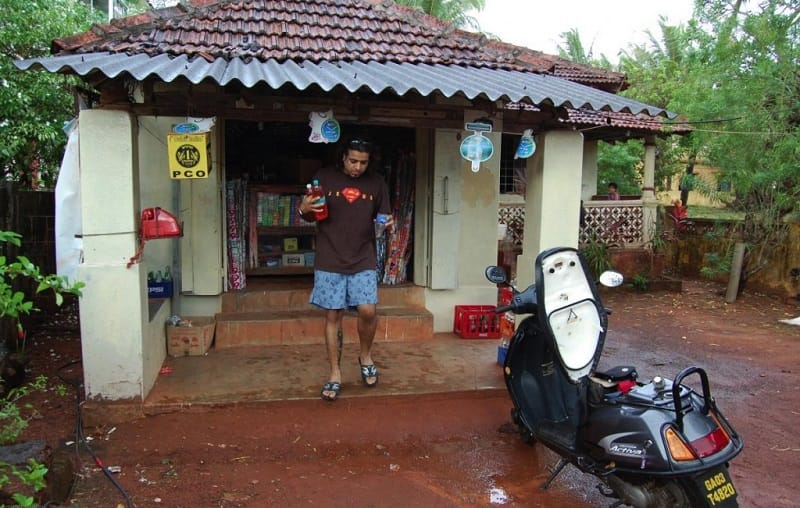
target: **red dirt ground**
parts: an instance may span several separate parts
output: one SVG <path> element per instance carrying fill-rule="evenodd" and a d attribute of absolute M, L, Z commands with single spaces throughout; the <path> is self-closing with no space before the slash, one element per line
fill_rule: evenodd
<path fill-rule="evenodd" d="M 428 396 L 343 399 L 333 404 L 315 400 L 197 410 L 155 416 L 109 428 L 82 429 L 94 453 L 107 465 L 120 468 L 111 475 L 120 490 L 102 472 L 84 446 L 70 452 L 79 475 L 68 505 L 84 507 L 165 506 L 175 507 L 352 506 L 408 507 L 557 506 L 587 507 L 611 505 L 594 488 L 597 482 L 569 467 L 547 491 L 538 490 L 556 459 L 547 449 L 524 444 L 509 424 L 510 402 L 505 392 L 474 393 Z M 642 379 L 659 374 L 672 377 L 686 365 L 706 367 L 718 405 L 745 439 L 745 451 L 733 461 L 730 470 L 739 494 L 740 506 L 770 508 L 796 505 L 797 470 L 800 465 L 800 393 L 797 389 L 800 354 L 800 327 L 781 324 L 779 320 L 800 316 L 800 306 L 746 291 L 733 305 L 724 303 L 724 286 L 704 281 L 685 281 L 683 293 L 604 290 L 606 306 L 613 309 L 601 368 L 619 364 L 636 364 Z M 30 397 L 35 409 L 24 439 L 46 439 L 55 449 L 76 438 L 77 418 L 75 391 L 69 383 L 80 379 L 80 364 L 58 369 L 81 356 L 75 313 L 66 311 L 51 320 L 33 336 L 31 374 L 49 376 L 49 391 Z M 67 387 L 65 395 L 58 395 L 58 386 Z"/>

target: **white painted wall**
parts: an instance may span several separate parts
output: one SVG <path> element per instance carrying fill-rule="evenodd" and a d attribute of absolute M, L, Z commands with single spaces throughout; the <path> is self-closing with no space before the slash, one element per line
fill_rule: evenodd
<path fill-rule="evenodd" d="M 170 179 L 168 171 L 167 132 L 184 118 L 152 117 L 135 117 L 125 112 L 106 110 L 85 110 L 80 115 L 81 214 L 84 225 L 84 260 L 78 269 L 78 278 L 86 283 L 80 305 L 84 373 L 87 399 L 106 400 L 144 399 L 154 384 L 166 355 L 165 324 L 171 314 L 179 312 L 183 315 L 213 315 L 219 307 L 222 282 L 222 251 L 221 178 L 218 157 L 212 158 L 213 176 L 207 180 L 178 182 Z M 184 237 L 180 239 L 156 239 L 147 241 L 138 262 L 126 266 L 137 251 L 141 209 L 158 206 L 174 214 L 184 225 Z M 174 300 L 154 301 L 147 298 L 147 271 L 162 270 L 169 265 L 176 279 Z M 189 259 L 190 294 L 181 294 L 181 259 Z"/>
<path fill-rule="evenodd" d="M 534 264 L 536 256 L 545 249 L 560 246 L 577 247 L 579 231 L 579 216 L 584 154 L 582 133 L 572 131 L 551 131 L 537 136 L 537 152 L 528 161 L 528 177 L 523 252 L 517 259 L 517 286 L 525 288 L 534 281 Z"/>
<path fill-rule="evenodd" d="M 147 389 L 143 374 L 143 334 L 148 321 L 148 305 L 146 293 L 142 289 L 147 279 L 142 264 L 126 265 L 137 249 L 138 169 L 135 119 L 127 113 L 118 111 L 85 110 L 80 113 L 81 214 L 83 223 L 84 261 L 78 268 L 78 278 L 86 284 L 80 302 L 80 316 L 85 390 L 87 399 L 142 399 Z"/>
<path fill-rule="evenodd" d="M 492 133 L 484 133 L 494 144 L 495 152 L 491 159 L 481 164 L 478 172 L 472 172 L 471 163 L 461 158 L 458 149 L 462 140 L 473 133 L 469 131 L 437 131 L 434 158 L 437 164 L 449 164 L 450 183 L 448 213 L 457 216 L 458 220 L 449 221 L 448 226 L 454 228 L 445 235 L 439 235 L 435 226 L 433 231 L 434 255 L 432 262 L 434 267 L 448 267 L 451 275 L 455 275 L 455 287 L 427 288 L 425 297 L 426 307 L 434 316 L 434 332 L 452 332 L 455 305 L 495 305 L 497 300 L 497 287 L 486 280 L 484 276 L 485 267 L 497 262 L 497 216 L 499 193 L 500 155 L 502 120 L 498 117 L 493 117 L 494 124 Z M 441 193 L 434 192 L 433 208 L 434 222 L 442 220 L 443 204 L 437 202 L 437 198 L 442 199 Z M 465 124 L 487 114 L 480 111 L 467 111 L 465 115 Z M 443 173 L 438 166 L 434 171 L 437 177 Z M 450 248 L 443 248 L 442 243 L 449 244 Z M 452 171 L 458 171 L 454 178 Z"/>
<path fill-rule="evenodd" d="M 583 164 L 581 190 L 581 199 L 585 201 L 590 201 L 592 196 L 596 194 L 597 187 L 598 173 L 597 159 L 598 153 L 598 141 L 585 141 L 583 151 Z"/>

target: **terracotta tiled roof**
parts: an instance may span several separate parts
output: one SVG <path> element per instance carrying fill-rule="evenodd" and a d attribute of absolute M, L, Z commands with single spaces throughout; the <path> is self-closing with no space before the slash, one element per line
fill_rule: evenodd
<path fill-rule="evenodd" d="M 262 82 L 275 89 L 289 83 L 302 90 L 314 84 L 327 91 L 340 86 L 351 92 L 365 88 L 379 94 L 389 90 L 401 95 L 413 91 L 424 96 L 439 92 L 448 98 L 458 94 L 470 99 L 481 96 L 490 99 L 578 109 L 584 108 L 633 114 L 670 115 L 667 111 L 617 95 L 627 85 L 623 74 L 578 64 L 552 55 L 490 39 L 481 34 L 455 29 L 452 25 L 387 0 L 188 0 L 176 6 L 147 12 L 96 26 L 86 32 L 55 40 L 51 49 L 54 56 L 14 62 L 22 70 L 39 65 L 51 72 L 74 72 L 83 76 L 99 73 L 112 78 L 126 72 L 139 81 L 155 75 L 167 83 L 181 76 L 195 83 L 208 80 L 224 85 L 236 80 L 249 87 Z"/>
<path fill-rule="evenodd" d="M 319 62 L 323 61 L 420 63 L 470 66 L 544 73 L 614 92 L 622 88 L 625 81 L 623 74 L 582 65 L 526 48 L 488 39 L 483 35 L 456 29 L 451 25 L 413 9 L 382 0 L 266 0 L 230 1 L 192 0 L 186 4 L 114 20 L 110 24 L 94 26 L 90 31 L 54 41 L 53 54 L 103 52 L 153 55 L 162 54 L 198 56 L 208 59 L 236 57 L 264 61 L 271 59 Z"/>
<path fill-rule="evenodd" d="M 163 54 L 197 56 L 208 59 L 229 58 L 255 59 L 264 62 L 270 60 L 321 61 L 423 63 L 548 72 L 553 64 L 545 60 L 516 62 L 509 51 L 491 51 L 480 36 L 456 29 L 450 25 L 412 9 L 374 0 L 260 0 L 213 2 L 206 0 L 191 0 L 188 4 L 144 13 L 136 16 L 114 20 L 111 24 L 94 26 L 90 31 L 54 41 L 53 54 L 103 52 L 152 55 Z"/>
<path fill-rule="evenodd" d="M 567 109 L 568 115 L 567 119 L 562 120 L 563 123 L 585 126 L 624 128 L 642 131 L 650 131 L 654 132 L 667 131 L 678 134 L 690 133 L 692 129 L 688 124 L 674 123 L 665 123 L 664 119 L 642 114 L 633 114 L 608 111 L 595 111 L 583 109 Z"/>

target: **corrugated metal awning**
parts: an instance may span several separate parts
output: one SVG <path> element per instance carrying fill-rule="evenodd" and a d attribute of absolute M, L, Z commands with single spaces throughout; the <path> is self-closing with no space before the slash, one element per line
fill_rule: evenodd
<path fill-rule="evenodd" d="M 19 69 L 24 70 L 40 67 L 50 72 L 71 71 L 83 77 L 97 71 L 112 79 L 126 72 L 139 82 L 153 75 L 168 83 L 182 76 L 195 84 L 208 80 L 223 86 L 239 80 L 247 88 L 263 83 L 276 90 L 287 83 L 302 91 L 315 84 L 327 92 L 339 86 L 351 92 L 367 89 L 376 94 L 390 91 L 402 96 L 413 91 L 424 97 L 439 93 L 446 97 L 462 95 L 469 99 L 482 97 L 492 101 L 527 102 L 536 105 L 620 112 L 672 118 L 676 115 L 660 108 L 549 75 L 518 71 L 436 64 L 381 62 L 302 62 L 269 60 L 265 62 L 255 60 L 245 61 L 240 58 L 207 60 L 195 57 L 158 55 L 111 53 L 104 52 L 25 59 L 13 62 Z"/>

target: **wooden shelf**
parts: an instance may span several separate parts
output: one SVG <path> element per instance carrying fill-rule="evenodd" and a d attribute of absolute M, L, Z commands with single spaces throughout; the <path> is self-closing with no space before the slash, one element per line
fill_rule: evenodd
<path fill-rule="evenodd" d="M 314 269 L 313 267 L 281 267 L 275 268 L 257 267 L 248 269 L 247 273 L 250 275 L 291 275 L 312 274 Z"/>
<path fill-rule="evenodd" d="M 264 266 L 266 260 L 277 258 L 282 259 L 284 255 L 295 254 L 303 255 L 309 252 L 314 252 L 316 229 L 315 224 L 305 224 L 294 226 L 270 226 L 260 225 L 257 220 L 258 212 L 258 197 L 259 193 L 283 196 L 301 196 L 305 190 L 304 186 L 294 185 L 259 185 L 250 185 L 248 190 L 250 197 L 248 216 L 249 235 L 248 244 L 248 266 L 246 273 L 252 275 L 292 275 L 313 273 L 313 266 L 288 266 L 270 267 Z M 300 249 L 289 251 L 283 251 L 283 239 L 297 236 Z M 260 252 L 259 246 L 261 242 L 268 242 L 273 250 L 269 252 Z M 296 214 L 296 210 L 289 210 L 292 214 Z M 288 210 L 283 207 L 284 213 Z M 286 221 L 286 216 L 281 219 Z"/>
<path fill-rule="evenodd" d="M 307 235 L 316 233 L 316 229 L 314 225 L 308 226 L 260 226 L 256 226 L 257 232 L 261 234 L 273 234 L 277 236 L 284 235 L 288 236 L 305 234 Z"/>

